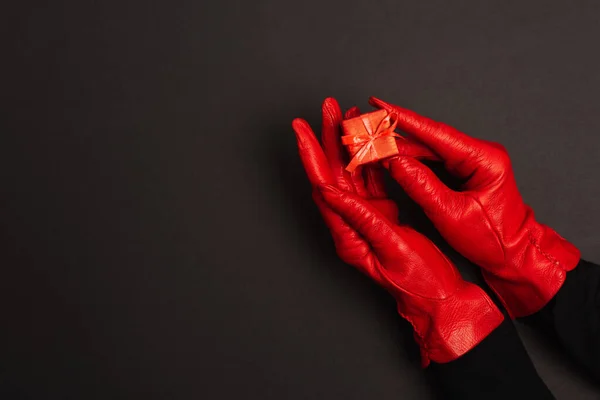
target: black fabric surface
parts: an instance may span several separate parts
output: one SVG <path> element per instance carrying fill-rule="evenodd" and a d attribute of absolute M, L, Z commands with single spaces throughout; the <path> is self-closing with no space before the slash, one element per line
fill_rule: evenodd
<path fill-rule="evenodd" d="M 540 219 L 580 248 L 585 259 L 600 263 L 600 184 L 599 53 L 595 50 L 600 31 L 600 4 L 594 1 L 397 1 L 269 0 L 253 1 L 58 1 L 50 2 L 4 2 L 0 7 L 2 52 L 0 140 L 0 316 L 0 399 L 19 399 L 431 399 L 436 395 L 431 379 L 417 366 L 410 329 L 400 320 L 388 295 L 340 260 L 311 200 L 290 124 L 293 117 L 304 116 L 317 128 L 322 98 L 335 95 L 345 109 L 355 104 L 367 110 L 367 96 L 376 95 L 446 122 L 478 137 L 502 142 L 510 153 L 521 193 Z M 519 321 L 518 330 L 540 375 L 558 399 L 598 399 L 600 390 L 560 351 L 560 342 Z M 478 269 L 465 264 L 461 271 L 467 279 L 479 281 Z M 403 205 L 403 218 L 411 219 L 418 210 Z"/>

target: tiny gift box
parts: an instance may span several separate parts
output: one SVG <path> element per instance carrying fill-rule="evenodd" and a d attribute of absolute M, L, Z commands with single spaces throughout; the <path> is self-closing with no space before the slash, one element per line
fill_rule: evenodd
<path fill-rule="evenodd" d="M 396 125 L 395 116 L 384 109 L 360 115 L 360 116 L 342 121 L 342 131 L 343 129 L 342 143 L 346 146 L 349 153 L 352 158 L 346 169 L 351 172 L 361 165 L 373 162 L 398 154 L 398 150 L 395 138 L 400 136 L 394 132 Z"/>

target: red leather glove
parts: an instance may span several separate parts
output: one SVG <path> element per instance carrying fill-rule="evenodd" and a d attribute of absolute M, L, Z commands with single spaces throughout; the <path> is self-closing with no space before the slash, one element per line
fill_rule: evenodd
<path fill-rule="evenodd" d="M 508 154 L 500 144 L 472 138 L 451 127 L 372 97 L 369 102 L 374 106 L 396 113 L 399 128 L 433 150 L 444 162 L 447 169 L 456 176 L 466 179 L 461 192 L 453 191 L 443 184 L 432 171 L 416 159 L 402 156 L 390 158 L 384 162 L 397 182 L 401 185 L 410 197 L 420 205 L 442 235 L 455 249 L 482 268 L 484 277 L 491 288 L 495 291 L 512 317 L 521 317 L 535 313 L 548 303 L 561 287 L 566 277 L 566 272 L 575 268 L 580 258 L 579 250 L 547 226 L 536 222 L 532 209 L 523 202 L 516 185 Z"/>
<path fill-rule="evenodd" d="M 356 267 L 389 291 L 397 300 L 398 312 L 412 324 L 421 351 L 423 366 L 429 365 L 430 360 L 440 363 L 452 361 L 473 348 L 501 323 L 503 316 L 489 298 L 479 287 L 463 280 L 453 265 L 428 239 L 411 228 L 397 225 L 398 208 L 386 196 L 377 166 L 360 167 L 351 173 L 345 170 L 345 153 L 341 146 L 340 133 L 341 112 L 336 101 L 330 98 L 323 103 L 323 115 L 322 148 L 307 122 L 301 119 L 293 120 L 293 127 L 296 133 L 300 155 L 309 179 L 314 188 L 313 197 L 332 234 L 338 254 L 344 261 Z M 348 118 L 359 114 L 358 110 L 354 108 L 347 113 Z M 412 150 L 418 153 L 422 150 L 417 146 Z"/>

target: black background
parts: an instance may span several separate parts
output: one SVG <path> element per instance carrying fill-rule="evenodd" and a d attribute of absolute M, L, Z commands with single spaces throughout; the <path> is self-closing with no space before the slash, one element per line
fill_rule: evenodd
<path fill-rule="evenodd" d="M 366 109 L 368 95 L 375 95 L 446 122 L 478 137 L 499 141 L 509 149 L 522 195 L 539 217 L 577 245 L 587 259 L 600 263 L 600 181 L 599 54 L 600 6 L 596 1 L 519 1 L 277 0 L 224 2 L 123 0 L 20 3 L 2 11 L 2 107 L 0 211 L 1 241 L 0 312 L 2 336 L 0 386 L 2 399 L 231 399 L 428 399 L 433 387 L 414 359 L 409 331 L 396 315 L 393 301 L 365 277 L 339 261 L 314 205 L 298 158 L 290 121 L 302 115 L 318 128 L 322 98 L 334 95 L 345 108 L 356 104 Z M 559 399 L 599 399 L 600 392 L 535 331 L 519 326 L 542 377 Z"/>

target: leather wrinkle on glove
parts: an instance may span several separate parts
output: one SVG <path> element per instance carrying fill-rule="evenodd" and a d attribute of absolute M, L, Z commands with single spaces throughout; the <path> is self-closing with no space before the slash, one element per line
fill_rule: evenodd
<path fill-rule="evenodd" d="M 473 138 L 451 127 L 372 97 L 369 102 L 374 106 L 396 113 L 399 128 L 435 152 L 444 163 L 449 172 L 465 180 L 461 191 L 454 190 L 443 184 L 431 170 L 417 159 L 400 155 L 388 159 L 383 163 L 393 177 L 413 200 L 419 204 L 445 239 L 458 251 L 471 261 L 480 266 L 485 280 L 500 299 L 513 318 L 529 315 L 539 310 L 553 298 L 563 284 L 567 272 L 576 267 L 580 257 L 579 251 L 574 246 L 548 227 L 535 221 L 532 209 L 524 203 L 518 191 L 507 151 L 500 144 Z"/>
<path fill-rule="evenodd" d="M 423 365 L 427 365 L 430 361 L 447 362 L 454 360 L 474 347 L 501 323 L 503 316 L 487 295 L 479 287 L 463 280 L 451 262 L 424 236 L 409 227 L 398 224 L 398 209 L 395 203 L 388 198 L 383 183 L 382 168 L 377 165 L 364 165 L 351 172 L 346 170 L 347 156 L 340 140 L 342 113 L 335 99 L 327 98 L 323 104 L 322 147 L 307 122 L 299 118 L 293 121 L 301 159 L 313 189 L 313 199 L 331 232 L 337 252 L 341 259 L 359 269 L 392 294 L 396 300 L 399 313 L 413 325 L 416 340 L 420 347 Z M 361 114 L 357 108 L 351 108 L 346 114 L 346 118 Z"/>

